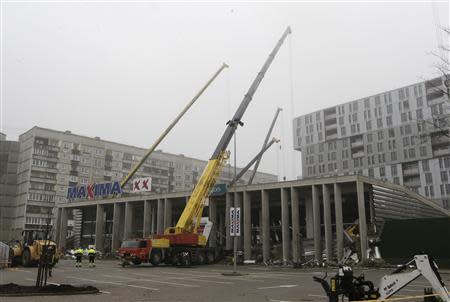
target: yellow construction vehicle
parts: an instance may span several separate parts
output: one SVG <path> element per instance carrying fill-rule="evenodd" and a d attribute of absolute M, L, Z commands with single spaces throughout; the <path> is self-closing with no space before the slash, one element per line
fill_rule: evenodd
<path fill-rule="evenodd" d="M 53 254 L 52 258 L 54 263 L 52 265 L 56 264 L 59 258 L 56 252 L 56 243 L 51 240 L 45 236 L 46 232 L 42 231 L 37 231 L 27 230 L 22 232 L 22 240 L 17 240 L 11 241 L 9 245 L 10 247 L 10 256 L 12 264 L 15 265 L 31 266 L 37 264 L 44 250 L 47 249 L 47 253 Z"/>

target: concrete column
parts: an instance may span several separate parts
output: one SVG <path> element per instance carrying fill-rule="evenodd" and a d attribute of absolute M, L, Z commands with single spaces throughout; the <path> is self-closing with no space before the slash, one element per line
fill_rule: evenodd
<path fill-rule="evenodd" d="M 223 246 L 225 242 L 224 243 L 225 229 L 225 221 L 224 223 L 225 218 L 223 214 L 221 212 L 218 216 L 218 222 L 219 240 L 220 246 Z"/>
<path fill-rule="evenodd" d="M 151 233 L 152 217 L 152 206 L 150 201 L 148 200 L 144 200 L 144 205 L 143 224 L 143 236 L 144 238 L 148 237 Z"/>
<path fill-rule="evenodd" d="M 104 230 L 105 222 L 104 217 L 105 219 L 105 214 L 104 205 L 97 204 L 96 215 L 95 236 L 95 246 L 96 250 L 103 252 L 104 252 Z"/>
<path fill-rule="evenodd" d="M 164 229 L 174 226 L 172 224 L 172 200 L 165 198 L 164 201 Z"/>
<path fill-rule="evenodd" d="M 122 222 L 121 221 L 121 217 L 122 205 L 118 203 L 114 203 L 113 214 L 113 220 L 112 241 L 112 251 L 110 252 L 113 252 L 119 248 L 120 246 L 120 231 Z"/>
<path fill-rule="evenodd" d="M 313 213 L 314 221 L 313 219 L 314 229 L 314 242 L 315 256 L 315 260 L 320 263 L 322 262 L 322 258 L 321 235 L 321 224 L 320 215 L 319 192 L 319 187 L 314 185 L 312 187 L 312 197 Z"/>
<path fill-rule="evenodd" d="M 242 194 L 238 192 L 235 192 L 234 195 L 234 206 L 241 209 L 241 214 L 242 212 Z M 241 232 L 241 236 L 237 237 L 236 236 L 237 244 L 237 250 L 240 251 L 243 249 L 243 238 L 242 221 L 242 217 L 240 217 Z"/>
<path fill-rule="evenodd" d="M 289 218 L 288 195 L 288 188 L 281 188 L 281 213 L 282 235 L 282 248 L 283 260 L 283 264 L 286 265 L 290 259 L 290 254 L 289 250 L 290 246 L 290 241 Z"/>
<path fill-rule="evenodd" d="M 306 232 L 306 238 L 309 239 L 313 239 L 314 237 L 314 219 L 313 206 L 312 199 L 307 199 L 305 202 L 305 212 Z"/>
<path fill-rule="evenodd" d="M 59 249 L 63 248 L 65 251 L 66 247 L 66 239 L 67 233 L 68 213 L 68 209 L 66 208 L 61 208 L 61 218 L 60 223 L 59 242 Z"/>
<path fill-rule="evenodd" d="M 132 237 L 132 227 L 133 211 L 133 207 L 131 203 L 130 202 L 126 202 L 125 205 L 125 214 L 124 225 L 123 240 L 126 240 Z"/>
<path fill-rule="evenodd" d="M 157 206 L 157 234 L 163 234 L 164 232 L 164 199 L 158 199 Z"/>
<path fill-rule="evenodd" d="M 270 257 L 270 217 L 269 198 L 269 194 L 267 190 L 262 190 L 261 193 L 261 206 L 262 212 L 261 229 L 262 241 L 263 257 L 263 261 L 268 261 Z"/>
<path fill-rule="evenodd" d="M 324 211 L 323 212 L 324 218 L 325 240 L 326 251 L 327 261 L 329 263 L 334 260 L 333 254 L 332 233 L 331 209 L 330 200 L 330 190 L 329 185 L 325 184 L 323 186 L 322 184 L 323 198 L 323 207 Z"/>
<path fill-rule="evenodd" d="M 300 227 L 299 208 L 298 189 L 291 187 L 291 202 L 292 236 L 292 260 L 294 265 L 301 262 L 300 233 Z"/>
<path fill-rule="evenodd" d="M 367 248 L 368 244 L 367 231 L 367 226 L 365 209 L 364 194 L 364 184 L 361 180 L 356 182 L 357 190 L 358 207 L 359 225 L 359 231 L 361 247 L 361 259 L 363 262 L 367 260 Z"/>
<path fill-rule="evenodd" d="M 225 218 L 225 229 L 226 237 L 225 235 L 226 241 L 226 242 L 225 246 L 226 250 L 230 250 L 233 248 L 232 239 L 230 235 L 230 209 L 232 205 L 232 193 L 226 193 L 226 199 Z"/>
<path fill-rule="evenodd" d="M 150 203 L 151 207 L 151 234 L 155 234 L 157 229 L 157 202 L 152 202 Z"/>
<path fill-rule="evenodd" d="M 252 255 L 251 251 L 252 245 L 251 247 L 252 242 L 251 233 L 251 196 L 249 192 L 245 191 L 243 193 L 243 224 L 244 246 L 244 260 L 250 260 Z"/>
<path fill-rule="evenodd" d="M 217 245 L 217 206 L 216 201 L 211 198 L 209 200 L 209 220 L 213 223 L 209 238 L 209 246 L 212 247 L 216 247 Z"/>
<path fill-rule="evenodd" d="M 343 225 L 342 199 L 341 185 L 335 183 L 334 186 L 334 192 L 335 200 L 334 198 L 335 205 L 335 209 L 336 229 L 337 251 L 337 257 L 339 263 L 342 259 L 344 254 L 343 251 L 343 239 L 344 241 L 343 232 L 344 232 Z"/>

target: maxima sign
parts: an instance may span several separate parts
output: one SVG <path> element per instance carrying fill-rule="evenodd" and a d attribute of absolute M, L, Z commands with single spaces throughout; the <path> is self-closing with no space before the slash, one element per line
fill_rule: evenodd
<path fill-rule="evenodd" d="M 113 181 L 115 182 L 102 183 L 88 184 L 84 184 L 77 186 L 73 187 L 69 187 L 67 193 L 67 199 L 71 200 L 78 199 L 93 199 L 97 197 L 106 197 L 110 195 L 114 195 L 123 193 L 119 181 Z"/>

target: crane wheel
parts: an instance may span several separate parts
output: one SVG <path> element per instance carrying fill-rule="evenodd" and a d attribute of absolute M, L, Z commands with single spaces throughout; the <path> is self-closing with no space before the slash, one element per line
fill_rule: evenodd
<path fill-rule="evenodd" d="M 208 251 L 206 254 L 206 263 L 211 264 L 215 262 L 215 258 L 214 251 Z"/>
<path fill-rule="evenodd" d="M 22 265 L 26 267 L 32 266 L 31 265 L 31 254 L 29 250 L 27 249 L 23 251 L 22 258 Z"/>
<path fill-rule="evenodd" d="M 204 252 L 200 251 L 199 251 L 197 256 L 197 260 L 198 264 L 200 264 L 201 265 L 206 264 L 206 257 Z"/>
<path fill-rule="evenodd" d="M 150 262 L 153 266 L 157 266 L 161 263 L 162 259 L 162 256 L 161 251 L 157 250 L 152 250 L 150 257 Z"/>

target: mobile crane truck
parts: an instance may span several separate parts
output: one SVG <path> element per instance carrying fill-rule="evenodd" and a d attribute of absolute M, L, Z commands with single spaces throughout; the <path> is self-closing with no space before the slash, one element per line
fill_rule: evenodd
<path fill-rule="evenodd" d="M 214 261 L 216 256 L 216 249 L 206 247 L 208 238 L 204 233 L 200 234 L 201 220 L 205 201 L 221 172 L 222 168 L 229 156 L 229 154 L 226 149 L 236 130 L 239 125 L 243 125 L 242 118 L 266 72 L 273 61 L 278 51 L 286 38 L 291 32 L 290 27 L 287 27 L 248 90 L 232 119 L 227 122 L 227 127 L 206 166 L 187 203 L 175 227 L 170 227 L 165 230 L 164 234 L 154 235 L 151 239 L 128 241 L 124 241 L 123 248 L 119 249 L 119 254 L 126 259 L 139 253 L 139 249 L 133 248 L 127 249 L 125 245 L 129 245 L 133 242 L 138 241 L 143 245 L 146 245 L 145 249 L 148 254 L 144 257 L 155 266 L 163 261 L 167 263 L 171 263 L 175 265 L 186 266 L 192 263 L 199 264 L 209 263 Z"/>

